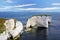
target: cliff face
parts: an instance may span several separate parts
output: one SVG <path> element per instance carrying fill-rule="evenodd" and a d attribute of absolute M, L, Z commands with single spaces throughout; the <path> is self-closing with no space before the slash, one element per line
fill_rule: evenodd
<path fill-rule="evenodd" d="M 19 33 L 22 33 L 23 29 L 23 24 L 19 21 L 12 19 L 7 19 L 9 20 L 5 20 L 4 24 L 6 28 L 6 29 L 0 36 L 0 40 L 7 40 L 7 38 L 11 37 L 11 35 L 14 39 Z M 5 39 L 3 39 L 3 38 L 4 38 Z"/>
<path fill-rule="evenodd" d="M 48 28 L 48 22 L 51 22 L 51 17 L 49 16 L 34 16 L 29 19 L 28 20 L 26 25 L 26 29 L 27 28 L 31 26 L 34 27 L 34 26 L 38 27 L 37 26 L 41 27 L 45 27 Z"/>

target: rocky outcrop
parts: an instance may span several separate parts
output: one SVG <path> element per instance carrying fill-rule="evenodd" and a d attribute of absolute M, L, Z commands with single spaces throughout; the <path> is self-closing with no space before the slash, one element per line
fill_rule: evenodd
<path fill-rule="evenodd" d="M 0 40 L 6 40 L 11 37 L 14 38 L 18 36 L 18 35 L 21 36 L 19 34 L 23 32 L 23 24 L 19 21 L 15 19 L 9 19 L 5 21 L 4 24 L 6 28 L 6 30 L 1 34 L 0 35 Z"/>
<path fill-rule="evenodd" d="M 28 19 L 26 26 L 26 28 L 33 27 L 35 28 L 40 27 L 44 27 L 48 28 L 48 25 L 51 21 L 51 16 L 47 15 L 37 15 L 39 16 L 34 16 Z"/>

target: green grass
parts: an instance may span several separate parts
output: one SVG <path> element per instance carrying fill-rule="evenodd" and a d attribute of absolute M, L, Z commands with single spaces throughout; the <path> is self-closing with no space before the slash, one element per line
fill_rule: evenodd
<path fill-rule="evenodd" d="M 45 14 L 42 14 L 38 15 L 33 15 L 36 16 L 50 16 L 52 15 Z"/>
<path fill-rule="evenodd" d="M 4 23 L 6 19 L 2 18 L 0 18 L 0 34 L 4 32 L 6 30 L 6 26 L 5 28 Z"/>

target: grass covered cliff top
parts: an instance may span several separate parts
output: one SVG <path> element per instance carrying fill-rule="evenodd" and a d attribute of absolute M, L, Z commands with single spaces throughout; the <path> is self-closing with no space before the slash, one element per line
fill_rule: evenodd
<path fill-rule="evenodd" d="M 5 25 L 4 27 L 4 22 L 8 19 L 0 18 L 0 34 L 3 33 L 6 29 Z"/>
<path fill-rule="evenodd" d="M 41 14 L 37 15 L 32 15 L 35 16 L 50 16 L 52 15 L 44 14 Z"/>
<path fill-rule="evenodd" d="M 1 18 L 0 19 L 0 34 L 4 32 L 6 29 L 5 25 L 4 24 L 6 20 L 7 20 L 9 19 Z M 14 17 L 14 26 L 13 31 L 16 27 L 16 19 Z"/>

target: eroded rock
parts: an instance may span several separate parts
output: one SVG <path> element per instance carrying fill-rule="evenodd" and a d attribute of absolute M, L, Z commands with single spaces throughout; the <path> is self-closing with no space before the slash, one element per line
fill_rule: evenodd
<path fill-rule="evenodd" d="M 28 19 L 26 26 L 26 28 L 29 28 L 31 26 L 34 28 L 40 27 L 44 27 L 48 28 L 48 26 L 51 21 L 51 16 L 45 15 L 39 15 L 41 16 L 37 15 L 39 16 L 34 16 Z"/>
<path fill-rule="evenodd" d="M 13 39 L 19 35 L 20 37 L 19 33 L 20 35 L 23 31 L 23 24 L 19 21 L 15 19 L 7 19 L 9 20 L 5 20 L 3 24 L 4 25 L 6 29 L 0 36 L 0 40 L 6 40 L 7 40 L 7 39 L 12 37 Z M 3 38 L 4 38 L 5 39 L 3 39 Z"/>

